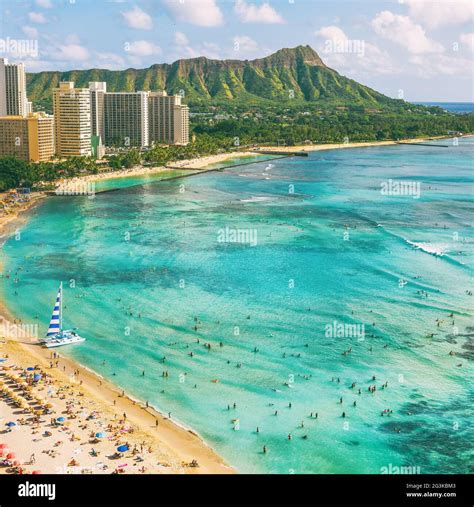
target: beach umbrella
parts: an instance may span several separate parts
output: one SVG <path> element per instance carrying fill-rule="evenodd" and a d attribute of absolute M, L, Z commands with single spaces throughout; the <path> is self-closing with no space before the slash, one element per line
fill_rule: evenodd
<path fill-rule="evenodd" d="M 7 459 L 13 459 L 15 458 L 15 454 L 10 452 L 10 454 L 9 452 L 6 456 Z"/>
<path fill-rule="evenodd" d="M 95 434 L 96 438 L 104 438 L 105 436 L 106 435 L 102 432 L 98 432 Z"/>
<path fill-rule="evenodd" d="M 59 422 L 64 422 L 65 420 L 65 418 L 61 416 L 57 418 L 56 421 Z"/>
<path fill-rule="evenodd" d="M 0 449 L 3 449 L 8 448 L 8 445 L 3 443 L 1 444 L 0 445 Z"/>
<path fill-rule="evenodd" d="M 6 422 L 6 426 L 11 427 L 16 426 L 16 423 L 11 421 L 7 423 Z"/>
<path fill-rule="evenodd" d="M 41 380 L 42 376 L 41 374 L 34 374 L 33 379 L 35 382 Z"/>
<path fill-rule="evenodd" d="M 25 369 L 28 371 L 33 371 L 36 369 L 33 367 L 29 367 Z"/>
<path fill-rule="evenodd" d="M 117 451 L 120 452 L 125 452 L 129 450 L 129 447 L 126 445 L 121 445 L 117 447 Z"/>
<path fill-rule="evenodd" d="M 41 474 L 41 471 L 39 470 L 34 470 L 36 471 L 32 471 L 33 476 L 34 475 L 38 475 Z"/>

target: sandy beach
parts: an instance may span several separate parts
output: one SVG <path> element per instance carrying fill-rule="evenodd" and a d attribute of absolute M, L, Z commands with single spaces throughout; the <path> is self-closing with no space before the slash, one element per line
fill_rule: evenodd
<path fill-rule="evenodd" d="M 8 461 L 16 462 L 25 474 L 38 470 L 44 473 L 231 473 L 234 471 L 197 435 L 144 404 L 132 399 L 111 384 L 81 365 L 63 356 L 59 348 L 54 351 L 41 347 L 35 339 L 11 336 L 23 334 L 15 326 L 15 320 L 6 321 L 2 316 L 0 350 L 0 441 L 8 450 L 3 452 L 3 459 L 11 452 L 15 457 Z M 29 383 L 31 387 L 24 391 L 27 368 L 35 368 L 33 373 L 42 375 L 42 380 Z M 114 457 L 117 446 L 126 444 L 130 450 Z M 0 474 L 9 471 L 12 467 L 4 466 L 0 468 Z M 64 421 L 59 425 L 51 422 L 62 417 Z M 15 422 L 10 432 L 5 424 Z M 18 406 L 13 400 L 18 396 L 21 402 Z M 42 400 L 41 404 L 33 402 L 38 398 Z M 5 309 L 0 309 L 3 316 L 7 313 Z M 32 453 L 36 457 L 31 464 Z M 27 393 L 32 399 L 25 399 Z M 44 412 L 39 416 L 38 409 Z"/>
<path fill-rule="evenodd" d="M 176 168 L 197 169 L 206 169 L 208 165 L 220 163 L 230 160 L 234 158 L 246 157 L 258 155 L 258 153 L 251 151 L 234 151 L 234 152 L 212 155 L 191 159 L 184 160 L 172 163 L 172 166 Z"/>
<path fill-rule="evenodd" d="M 385 141 L 352 142 L 342 143 L 309 144 L 290 146 L 261 146 L 254 152 L 263 151 L 289 152 L 304 151 L 317 151 L 337 149 L 359 148 L 392 145 L 399 143 L 415 143 L 428 141 L 438 139 L 444 139 L 451 138 L 451 136 L 440 136 L 436 137 L 411 139 L 404 139 L 396 141 L 391 140 Z"/>

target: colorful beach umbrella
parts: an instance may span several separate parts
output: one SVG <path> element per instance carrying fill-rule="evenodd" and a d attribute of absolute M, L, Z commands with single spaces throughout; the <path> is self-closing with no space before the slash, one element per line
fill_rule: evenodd
<path fill-rule="evenodd" d="M 121 445 L 117 447 L 117 451 L 120 452 L 125 452 L 129 450 L 129 447 L 126 445 Z"/>
<path fill-rule="evenodd" d="M 25 369 L 28 371 L 33 371 L 36 369 L 33 367 L 29 367 Z"/>
<path fill-rule="evenodd" d="M 65 418 L 61 416 L 57 418 L 56 421 L 60 422 L 64 422 L 65 420 Z"/>
<path fill-rule="evenodd" d="M 104 438 L 105 436 L 106 435 L 102 432 L 98 432 L 95 434 L 96 438 Z"/>
<path fill-rule="evenodd" d="M 33 379 L 34 381 L 38 381 L 42 379 L 42 375 L 38 373 L 36 374 L 34 374 Z"/>
<path fill-rule="evenodd" d="M 11 427 L 16 426 L 16 423 L 11 421 L 7 423 L 6 422 L 6 426 Z"/>
<path fill-rule="evenodd" d="M 15 458 L 15 454 L 13 453 L 8 453 L 6 457 L 8 459 L 13 459 Z"/>

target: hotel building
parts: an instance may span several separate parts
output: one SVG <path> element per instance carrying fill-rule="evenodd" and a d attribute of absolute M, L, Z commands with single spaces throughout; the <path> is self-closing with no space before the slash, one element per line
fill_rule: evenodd
<path fill-rule="evenodd" d="M 0 156 L 4 156 L 11 155 L 23 160 L 36 162 L 43 161 L 49 161 L 54 154 L 54 137 L 53 135 L 54 123 L 53 117 L 44 113 L 30 113 L 27 117 L 19 116 L 6 116 L 0 117 Z"/>
<path fill-rule="evenodd" d="M 181 95 L 170 96 L 164 91 L 160 92 L 149 92 L 149 129 L 150 145 L 154 142 L 185 145 L 189 143 L 189 107 L 181 104 Z"/>
<path fill-rule="evenodd" d="M 91 100 L 89 88 L 74 88 L 74 82 L 60 82 L 59 88 L 53 89 L 53 105 L 56 155 L 59 157 L 80 156 L 89 156 L 92 154 L 91 147 Z"/>
<path fill-rule="evenodd" d="M 4 116 L 9 115 L 26 117 L 31 110 L 31 103 L 28 103 L 26 91 L 26 79 L 24 63 L 8 63 L 8 59 L 0 58 L 0 116 Z"/>
<path fill-rule="evenodd" d="M 89 82 L 90 97 L 91 105 L 91 136 L 100 136 L 103 143 L 105 138 L 104 127 L 104 100 L 107 89 L 106 82 Z"/>
<path fill-rule="evenodd" d="M 130 147 L 128 146 L 144 147 L 148 146 L 149 142 L 148 123 L 148 92 L 141 91 L 137 92 L 116 92 L 104 94 L 104 144 L 107 146 Z"/>

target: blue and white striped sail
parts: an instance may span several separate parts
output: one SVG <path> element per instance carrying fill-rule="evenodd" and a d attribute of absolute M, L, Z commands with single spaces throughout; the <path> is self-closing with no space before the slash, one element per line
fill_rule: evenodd
<path fill-rule="evenodd" d="M 58 334 L 61 330 L 61 309 L 62 287 L 62 283 L 59 289 L 53 311 L 48 330 L 46 336 L 52 336 Z"/>

